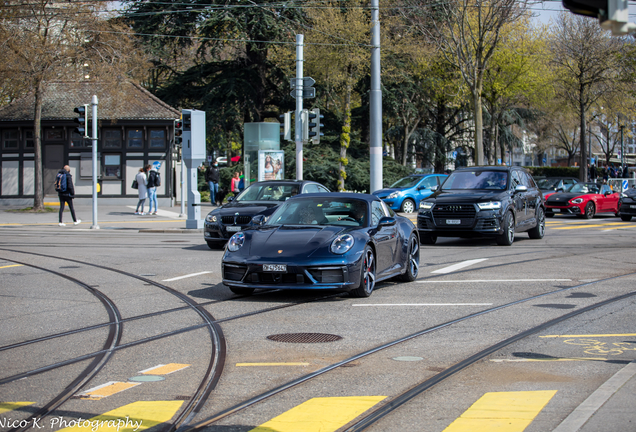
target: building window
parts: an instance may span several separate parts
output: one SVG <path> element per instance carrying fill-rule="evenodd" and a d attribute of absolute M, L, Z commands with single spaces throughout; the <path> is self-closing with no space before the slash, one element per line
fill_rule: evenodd
<path fill-rule="evenodd" d="M 25 130 L 25 149 L 34 149 L 34 134 L 33 130 Z"/>
<path fill-rule="evenodd" d="M 75 132 L 72 132 L 71 138 L 71 142 L 70 146 L 74 148 L 91 147 L 92 147 L 92 140 L 86 139 Z"/>
<path fill-rule="evenodd" d="M 3 148 L 6 149 L 14 150 L 19 148 L 19 134 L 17 130 L 5 130 L 3 134 Z"/>
<path fill-rule="evenodd" d="M 143 149 L 143 129 L 131 129 L 127 131 L 127 147 L 130 149 Z"/>
<path fill-rule="evenodd" d="M 149 147 L 152 149 L 164 149 L 166 144 L 165 134 L 166 130 L 152 129 L 150 131 L 150 136 Z"/>
<path fill-rule="evenodd" d="M 48 141 L 62 141 L 64 138 L 63 130 L 61 129 L 46 129 L 45 134 L 45 140 Z"/>
<path fill-rule="evenodd" d="M 121 129 L 104 129 L 103 134 L 103 148 L 121 148 L 122 144 L 122 133 Z"/>
<path fill-rule="evenodd" d="M 104 179 L 121 179 L 121 155 L 115 154 L 111 155 L 104 155 Z"/>

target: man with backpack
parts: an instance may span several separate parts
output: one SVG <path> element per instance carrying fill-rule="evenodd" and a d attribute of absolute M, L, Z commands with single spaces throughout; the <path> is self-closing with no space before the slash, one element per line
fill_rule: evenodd
<path fill-rule="evenodd" d="M 220 179 L 220 172 L 217 161 L 215 161 L 209 165 L 205 173 L 205 180 L 209 186 L 210 194 L 210 200 L 212 205 L 216 205 L 218 199 L 217 195 L 219 186 L 218 186 Z"/>
<path fill-rule="evenodd" d="M 149 199 L 149 214 L 156 215 L 158 210 L 157 199 L 157 192 L 156 188 L 161 185 L 161 180 L 159 170 L 161 166 L 160 162 L 157 161 L 152 164 L 152 166 L 148 165 L 150 170 L 148 174 L 148 180 L 147 187 Z M 154 213 L 153 210 L 153 202 L 154 204 Z"/>
<path fill-rule="evenodd" d="M 70 172 L 70 166 L 66 165 L 61 169 L 60 169 L 56 175 L 55 184 L 55 189 L 58 193 L 60 203 L 59 216 L 59 226 L 67 226 L 63 221 L 63 214 L 66 202 L 67 202 L 75 225 L 81 223 L 81 219 L 76 219 L 73 204 L 74 193 L 75 193 L 71 175 Z"/>

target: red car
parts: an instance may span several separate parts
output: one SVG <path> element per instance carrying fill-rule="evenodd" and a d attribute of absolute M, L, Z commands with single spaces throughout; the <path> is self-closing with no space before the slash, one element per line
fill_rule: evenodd
<path fill-rule="evenodd" d="M 553 217 L 555 213 L 572 214 L 583 218 L 592 219 L 596 213 L 612 213 L 618 216 L 620 205 L 620 193 L 613 193 L 609 186 L 589 182 L 587 183 L 578 183 L 573 185 L 564 192 L 548 194 L 545 195 L 546 203 L 546 217 Z"/>

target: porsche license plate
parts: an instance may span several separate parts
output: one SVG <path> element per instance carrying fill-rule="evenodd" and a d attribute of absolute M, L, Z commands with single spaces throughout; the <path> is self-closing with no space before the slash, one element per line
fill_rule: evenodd
<path fill-rule="evenodd" d="M 225 229 L 229 232 L 236 232 L 241 231 L 241 226 L 229 226 Z"/>
<path fill-rule="evenodd" d="M 285 273 L 287 270 L 287 266 L 284 264 L 264 264 L 263 267 L 263 271 L 266 272 L 274 272 Z"/>
<path fill-rule="evenodd" d="M 446 224 L 451 225 L 457 225 L 461 224 L 461 220 L 449 219 L 447 219 L 446 222 Z"/>

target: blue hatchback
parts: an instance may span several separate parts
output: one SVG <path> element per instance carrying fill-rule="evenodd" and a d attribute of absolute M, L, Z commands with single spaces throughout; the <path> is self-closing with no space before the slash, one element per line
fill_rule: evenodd
<path fill-rule="evenodd" d="M 373 194 L 377 196 L 395 211 L 400 211 L 406 213 L 412 213 L 418 210 L 420 201 L 428 197 L 433 193 L 430 187 L 441 185 L 448 176 L 441 174 L 414 174 L 403 178 L 394 183 L 391 187 L 375 191 Z"/>

